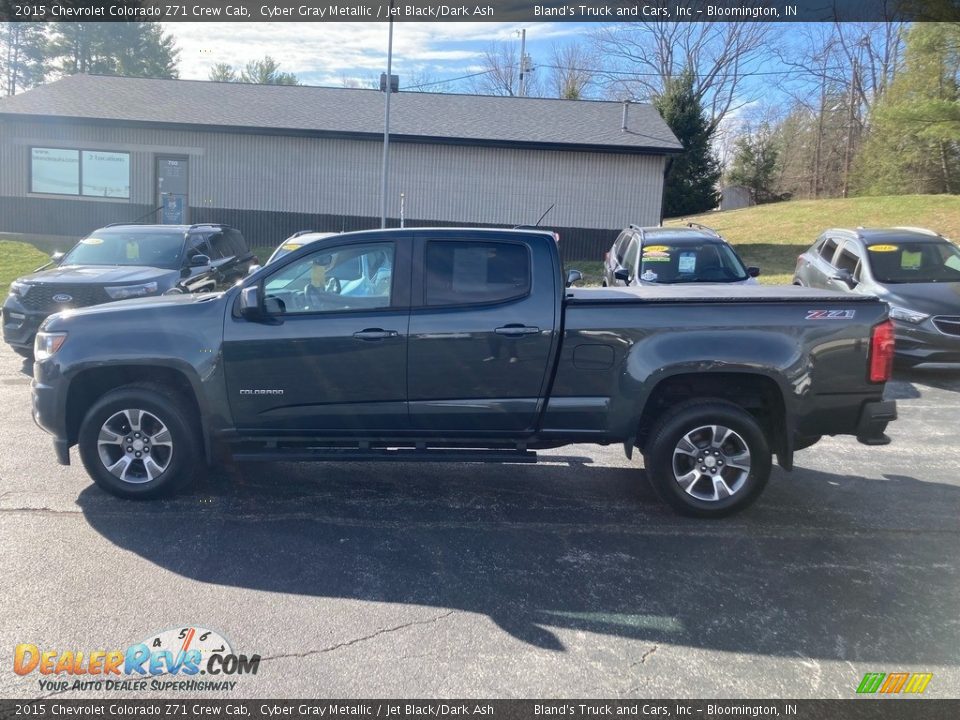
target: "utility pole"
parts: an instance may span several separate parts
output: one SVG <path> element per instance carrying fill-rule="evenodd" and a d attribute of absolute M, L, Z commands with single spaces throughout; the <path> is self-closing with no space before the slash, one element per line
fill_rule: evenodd
<path fill-rule="evenodd" d="M 849 175 L 852 156 L 853 134 L 855 118 L 855 108 L 859 75 L 859 67 L 858 58 L 855 54 L 852 61 L 852 74 L 850 92 L 847 135 L 844 156 L 844 168 L 842 194 L 842 198 L 847 198 L 849 194 Z"/>
<path fill-rule="evenodd" d="M 523 98 L 525 91 L 525 77 L 526 61 L 525 48 L 526 30 L 525 28 L 521 30 L 521 42 L 519 72 L 519 88 L 518 95 Z"/>
<path fill-rule="evenodd" d="M 389 10 L 388 52 L 387 61 L 387 71 L 385 93 L 384 134 L 382 164 L 381 197 L 381 228 L 386 228 L 387 206 L 387 197 L 389 158 L 388 152 L 389 148 L 390 104 L 392 92 L 392 57 L 394 0 L 391 0 Z"/>

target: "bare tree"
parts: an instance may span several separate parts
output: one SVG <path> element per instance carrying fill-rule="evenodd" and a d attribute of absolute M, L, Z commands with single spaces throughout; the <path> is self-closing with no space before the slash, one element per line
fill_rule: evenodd
<path fill-rule="evenodd" d="M 710 131 L 714 131 L 728 114 L 752 100 L 762 89 L 755 83 L 749 84 L 748 79 L 767 57 L 776 29 L 770 24 L 754 22 L 682 22 L 639 21 L 600 27 L 592 36 L 595 48 L 604 61 L 604 71 L 602 75 L 608 95 L 651 98 L 659 96 L 668 82 L 689 68 L 694 75 L 694 92 L 710 116 Z"/>
<path fill-rule="evenodd" d="M 471 79 L 470 86 L 473 91 L 479 94 L 505 96 L 514 96 L 519 94 L 520 62 L 520 42 L 516 40 L 492 42 L 484 52 L 481 61 L 483 73 Z M 524 78 L 524 86 L 523 95 L 528 96 L 541 96 L 540 82 L 535 73 L 535 67 L 528 63 Z"/>
<path fill-rule="evenodd" d="M 552 45 L 549 84 L 551 94 L 562 99 L 585 99 L 594 89 L 599 68 L 596 53 L 590 45 L 574 42 L 563 45 L 557 44 Z"/>

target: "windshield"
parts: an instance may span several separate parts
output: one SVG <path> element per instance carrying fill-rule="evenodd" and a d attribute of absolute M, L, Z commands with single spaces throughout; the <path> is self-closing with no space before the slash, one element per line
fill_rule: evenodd
<path fill-rule="evenodd" d="M 960 282 L 960 249 L 948 242 L 932 240 L 900 245 L 896 243 L 875 244 L 867 247 L 870 267 L 876 281 L 885 284 L 946 282 Z"/>
<path fill-rule="evenodd" d="M 115 230 L 101 230 L 82 240 L 62 259 L 61 265 L 77 265 L 146 266 L 175 269 L 181 266 L 184 243 L 184 234 L 182 230 L 169 229 L 151 231 L 119 229 Z"/>
<path fill-rule="evenodd" d="M 735 282 L 747 280 L 748 276 L 746 269 L 736 253 L 727 245 L 721 242 L 706 242 L 701 244 L 693 243 L 685 243 L 676 245 L 664 244 L 653 244 L 642 247 L 638 276 L 641 281 L 662 284 L 694 282 Z"/>

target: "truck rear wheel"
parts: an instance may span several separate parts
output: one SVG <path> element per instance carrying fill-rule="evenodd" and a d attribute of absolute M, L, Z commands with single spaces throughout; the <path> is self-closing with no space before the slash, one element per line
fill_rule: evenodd
<path fill-rule="evenodd" d="M 178 394 L 151 384 L 137 384 L 122 387 L 107 393 L 89 410 L 81 424 L 78 436 L 79 454 L 86 470 L 98 486 L 116 496 L 132 499 L 149 499 L 170 493 L 190 480 L 196 467 L 202 464 L 198 431 L 192 409 Z"/>
<path fill-rule="evenodd" d="M 754 417 L 737 405 L 721 400 L 684 402 L 667 412 L 656 425 L 645 448 L 644 457 L 647 475 L 658 494 L 677 511 L 686 515 L 709 518 L 722 517 L 735 513 L 749 506 L 759 495 L 768 481 L 771 468 L 771 454 L 766 436 Z"/>

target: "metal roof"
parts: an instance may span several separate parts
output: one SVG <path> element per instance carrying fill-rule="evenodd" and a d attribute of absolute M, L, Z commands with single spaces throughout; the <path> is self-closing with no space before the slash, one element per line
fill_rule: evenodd
<path fill-rule="evenodd" d="M 103 124 L 148 124 L 241 132 L 375 138 L 383 134 L 384 95 L 377 90 L 302 86 L 280 86 L 186 80 L 147 79 L 77 74 L 0 100 L 0 116 L 96 122 Z M 391 99 L 391 139 L 413 142 L 452 142 L 476 145 L 527 145 L 560 150 L 589 150 L 625 153 L 671 153 L 683 149 L 653 105 L 630 102 L 626 131 L 621 131 L 623 103 L 617 102 L 400 92 Z"/>
<path fill-rule="evenodd" d="M 828 234 L 852 236 L 858 238 L 866 243 L 887 242 L 912 242 L 936 240 L 943 240 L 944 238 L 933 231 L 922 228 L 902 227 L 880 228 L 859 228 L 833 228 L 827 231 Z"/>

